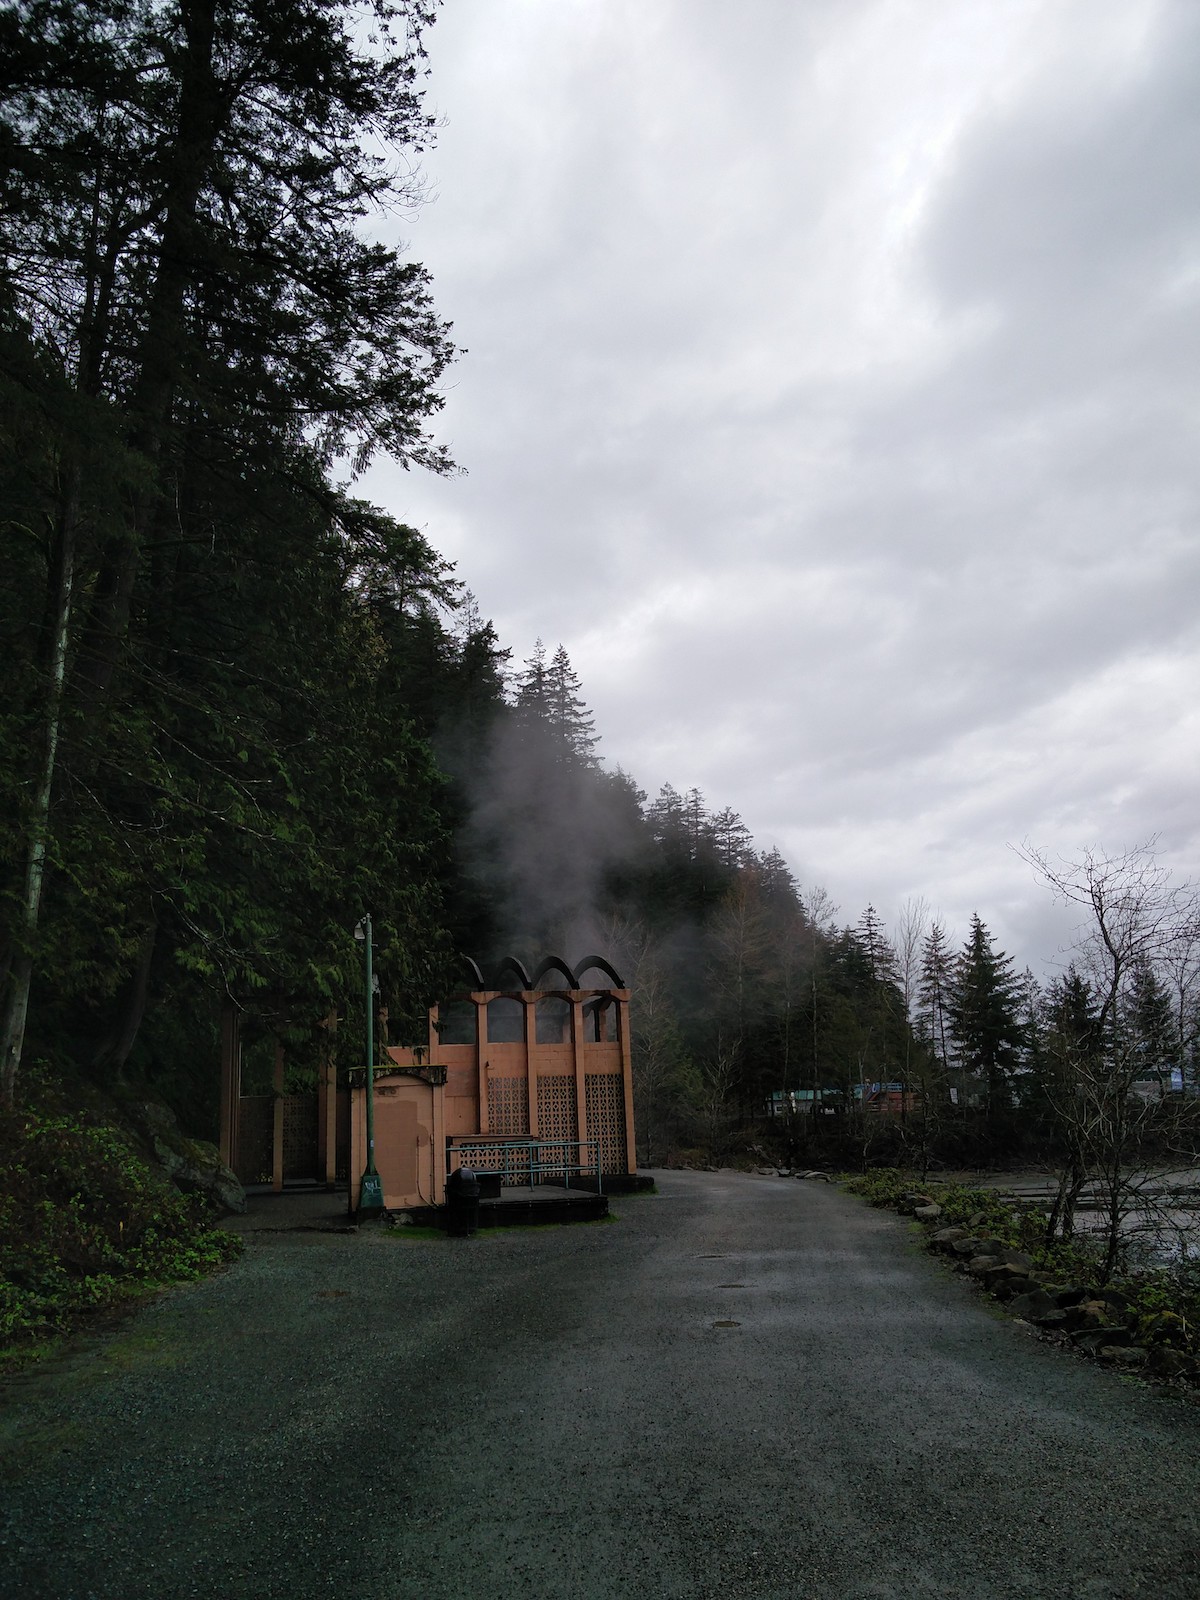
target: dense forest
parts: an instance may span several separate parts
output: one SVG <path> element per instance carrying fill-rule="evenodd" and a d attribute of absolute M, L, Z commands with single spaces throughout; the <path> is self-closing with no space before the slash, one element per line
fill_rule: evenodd
<path fill-rule="evenodd" d="M 353 11 L 336 0 L 23 0 L 0 17 L 3 262 L 0 291 L 0 958 L 3 1098 L 14 1101 L 28 1061 L 71 1061 L 106 1087 L 137 1082 L 166 1099 L 198 1135 L 214 1132 L 218 1010 L 229 999 L 242 1010 L 249 1062 L 278 1035 L 302 1078 L 330 1010 L 359 1038 L 361 959 L 352 930 L 369 909 L 393 1038 L 418 1030 L 428 1004 L 459 986 L 455 956 L 608 954 L 633 988 L 639 1131 L 645 1159 L 716 1159 L 769 1138 L 792 1159 L 984 1161 L 1042 1148 L 1078 1161 L 1177 1137 L 1176 1105 L 1197 1080 L 1196 905 L 1167 885 L 1148 853 L 1036 867 L 1089 921 L 1075 963 L 1045 987 L 1014 968 L 978 917 L 958 936 L 911 904 L 890 934 L 872 906 L 845 920 L 820 888 L 800 888 L 778 851 L 759 851 L 736 811 L 666 785 L 654 799 L 604 761 L 583 690 L 561 645 L 518 665 L 431 542 L 352 493 L 356 475 L 378 451 L 416 470 L 457 471 L 435 436 L 441 381 L 455 351 L 424 269 L 371 238 L 372 219 L 420 202 L 416 163 L 433 130 L 420 96 L 429 5 L 383 0 Z"/>

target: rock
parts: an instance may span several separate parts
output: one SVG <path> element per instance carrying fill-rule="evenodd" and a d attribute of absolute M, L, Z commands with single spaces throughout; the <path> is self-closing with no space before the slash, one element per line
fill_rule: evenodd
<path fill-rule="evenodd" d="M 1149 1343 L 1159 1346 L 1169 1345 L 1181 1348 L 1185 1348 L 1188 1340 L 1188 1329 L 1184 1318 L 1177 1313 L 1165 1311 L 1144 1320 L 1141 1325 L 1143 1335 Z"/>
<path fill-rule="evenodd" d="M 1109 1326 L 1105 1327 L 1076 1327 L 1070 1334 L 1071 1341 L 1080 1348 L 1096 1350 L 1106 1345 L 1119 1346 L 1127 1346 L 1136 1342 L 1132 1331 L 1122 1326 Z"/>
<path fill-rule="evenodd" d="M 941 1207 L 933 1202 L 924 1205 L 920 1205 L 914 1208 L 913 1215 L 917 1220 L 924 1222 L 931 1222 L 937 1220 L 941 1215 Z"/>
<path fill-rule="evenodd" d="M 1003 1263 L 1026 1272 L 1031 1272 L 1033 1268 L 1033 1262 L 1031 1257 L 1024 1253 L 1013 1249 L 1003 1248 L 999 1258 Z"/>
<path fill-rule="evenodd" d="M 1087 1297 L 1086 1291 L 1075 1286 L 1047 1286 L 1047 1292 L 1053 1296 L 1056 1302 L 1061 1308 L 1078 1307 Z"/>
<path fill-rule="evenodd" d="M 952 1226 L 938 1230 L 931 1235 L 929 1241 L 931 1248 L 949 1252 L 956 1241 L 967 1237 L 967 1230 L 957 1226 Z"/>
<path fill-rule="evenodd" d="M 1068 1318 L 1069 1314 L 1063 1310 L 1056 1308 L 1035 1316 L 1030 1319 L 1040 1328 L 1047 1332 L 1058 1331 L 1063 1332 L 1067 1331 Z"/>
<path fill-rule="evenodd" d="M 1028 1277 L 1015 1273 L 1010 1276 L 986 1280 L 989 1291 L 1002 1301 L 1009 1301 L 1017 1297 L 1042 1291 L 1041 1286 Z"/>
<path fill-rule="evenodd" d="M 1108 1344 L 1100 1347 L 1098 1354 L 1101 1359 L 1109 1360 L 1125 1368 L 1132 1369 L 1146 1366 L 1150 1355 L 1144 1348 L 1134 1345 L 1125 1346 Z"/>
<path fill-rule="evenodd" d="M 982 1247 L 985 1241 L 968 1234 L 967 1236 L 958 1240 L 951 1246 L 953 1253 L 968 1259 L 983 1253 Z"/>
<path fill-rule="evenodd" d="M 998 1261 L 1003 1258 L 1007 1248 L 1002 1241 L 984 1236 L 980 1242 L 979 1254 L 989 1256 Z"/>
<path fill-rule="evenodd" d="M 1077 1325 L 1086 1329 L 1107 1328 L 1114 1320 L 1107 1305 L 1100 1300 L 1089 1298 L 1076 1303 Z"/>
<path fill-rule="evenodd" d="M 188 1139 L 180 1130 L 173 1112 L 157 1102 L 128 1103 L 123 1109 L 149 1145 L 158 1164 L 177 1187 L 185 1192 L 202 1194 L 225 1213 L 242 1214 L 246 1209 L 245 1191 L 235 1174 L 222 1160 L 216 1146 L 206 1141 Z"/>
<path fill-rule="evenodd" d="M 1035 1322 L 1042 1317 L 1058 1310 L 1054 1303 L 1041 1287 L 1036 1287 L 1030 1291 L 1016 1296 L 1011 1300 L 1009 1308 L 1013 1315 L 1028 1321 Z"/>
<path fill-rule="evenodd" d="M 1122 1317 L 1128 1313 L 1129 1303 L 1127 1296 L 1121 1290 L 1106 1287 L 1095 1292 L 1093 1296 L 1095 1300 L 1102 1301 L 1116 1317 Z"/>
<path fill-rule="evenodd" d="M 968 1220 L 967 1227 L 973 1231 L 981 1228 L 986 1224 L 987 1216 L 985 1212 L 975 1212 Z"/>
<path fill-rule="evenodd" d="M 1148 1353 L 1146 1371 L 1154 1377 L 1169 1378 L 1181 1375 L 1188 1371 L 1191 1365 L 1187 1357 L 1179 1352 L 1166 1346 L 1155 1346 Z"/>
<path fill-rule="evenodd" d="M 1077 1329 L 1069 1332 L 1070 1341 L 1077 1349 L 1089 1353 L 1095 1353 L 1108 1342 L 1108 1330 Z"/>
<path fill-rule="evenodd" d="M 971 1275 L 982 1279 L 993 1273 L 996 1269 L 996 1262 L 993 1256 L 987 1255 L 977 1255 L 968 1260 L 966 1266 L 968 1271 Z"/>

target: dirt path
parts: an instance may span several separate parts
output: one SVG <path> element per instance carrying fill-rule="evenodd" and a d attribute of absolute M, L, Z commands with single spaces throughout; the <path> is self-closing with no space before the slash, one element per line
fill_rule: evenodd
<path fill-rule="evenodd" d="M 735 1175 L 662 1174 L 660 1196 L 616 1201 L 617 1223 L 421 1242 L 376 1234 L 250 1230 L 246 1258 L 216 1280 L 166 1296 L 84 1354 L 7 1390 L 0 1440 L 0 1593 L 111 1600 L 195 1596 L 423 1600 L 521 1595 L 567 1600 L 633 1596 L 835 1600 L 871 1596 L 1193 1600 L 1200 1588 L 1200 1411 L 1192 1404 L 1086 1365 L 1039 1343 L 912 1246 L 904 1224 L 823 1186 Z"/>

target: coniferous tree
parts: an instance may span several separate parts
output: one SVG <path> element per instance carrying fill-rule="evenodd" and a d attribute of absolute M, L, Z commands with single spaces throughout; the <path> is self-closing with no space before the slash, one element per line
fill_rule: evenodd
<path fill-rule="evenodd" d="M 198 799 L 192 777 L 229 783 L 224 761 L 247 752 L 237 714 L 223 696 L 224 651 L 256 628 L 237 608 L 187 652 L 179 641 L 199 597 L 238 591 L 242 529 L 295 527 L 303 572 L 314 528 L 352 538 L 353 507 L 329 487 L 325 470 L 338 451 L 364 461 L 375 449 L 443 471 L 450 463 L 425 432 L 451 346 L 430 305 L 426 274 L 365 237 L 361 222 L 372 209 L 415 195 L 402 168 L 374 151 L 419 148 L 430 128 L 417 87 L 424 6 L 380 1 L 373 31 L 335 0 L 287 0 L 269 9 L 207 0 L 22 1 L 7 14 L 10 69 L 0 94 L 1 314 L 13 408 L 33 400 L 48 433 L 32 524 L 46 557 L 25 597 L 42 619 L 29 672 L 11 688 L 36 752 L 9 857 L 23 864 L 4 892 L 3 1089 L 10 1097 L 23 1045 L 33 964 L 46 972 L 84 937 L 78 919 L 57 915 L 57 940 L 41 928 L 48 864 L 63 906 L 85 880 L 110 907 L 96 972 L 132 968 L 137 990 L 161 924 L 158 856 L 183 871 L 189 852 L 170 850 L 172 831 Z M 264 821 L 267 786 L 240 774 L 232 787 L 239 800 L 200 813 Z M 198 749 L 182 738 L 181 705 L 204 735 Z M 259 621 L 289 602 L 259 590 Z M 270 822 L 258 830 L 284 847 L 292 826 Z"/>
<path fill-rule="evenodd" d="M 586 765 L 595 763 L 594 750 L 599 739 L 594 730 L 594 716 L 583 701 L 579 680 L 572 667 L 566 650 L 560 642 L 545 674 L 545 711 L 550 725 L 576 762 Z"/>
<path fill-rule="evenodd" d="M 1011 958 L 994 949 L 992 937 L 977 914 L 972 915 L 969 936 L 954 965 L 949 1010 L 951 1032 L 961 1069 L 984 1080 L 989 1115 L 1012 1107 L 1012 1075 L 1020 1063 L 1024 1034 L 1019 1018 L 1021 997 Z"/>
<path fill-rule="evenodd" d="M 934 920 L 923 942 L 918 985 L 918 1026 L 921 1034 L 928 1042 L 943 1070 L 948 1069 L 951 1061 L 949 1016 L 953 979 L 952 957 L 945 930 L 940 922 Z"/>

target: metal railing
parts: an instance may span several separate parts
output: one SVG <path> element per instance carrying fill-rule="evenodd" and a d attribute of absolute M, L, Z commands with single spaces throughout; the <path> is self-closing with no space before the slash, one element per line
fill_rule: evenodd
<path fill-rule="evenodd" d="M 465 1164 L 477 1171 L 499 1172 L 502 1185 L 535 1187 L 537 1183 L 560 1179 L 564 1187 L 570 1188 L 570 1177 L 594 1177 L 597 1193 L 603 1193 L 600 1144 L 598 1140 L 527 1139 L 503 1140 L 481 1135 L 459 1135 L 447 1146 L 446 1159 L 447 1175 Z"/>

